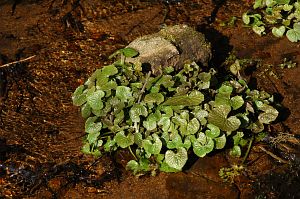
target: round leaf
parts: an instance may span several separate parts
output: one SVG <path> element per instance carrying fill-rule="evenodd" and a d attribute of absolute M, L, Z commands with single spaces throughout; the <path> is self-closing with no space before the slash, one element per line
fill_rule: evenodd
<path fill-rule="evenodd" d="M 289 30 L 288 30 L 286 34 L 287 38 L 292 42 L 296 42 L 300 40 L 300 31 L 297 31 L 293 29 Z"/>
<path fill-rule="evenodd" d="M 89 133 L 98 132 L 100 131 L 102 127 L 102 123 L 100 122 L 95 123 L 95 121 L 99 118 L 96 116 L 92 117 L 90 117 L 86 120 L 85 125 L 85 132 Z"/>
<path fill-rule="evenodd" d="M 241 148 L 239 146 L 235 146 L 231 149 L 230 154 L 231 156 L 240 157 L 241 155 Z"/>
<path fill-rule="evenodd" d="M 186 163 L 188 158 L 188 156 L 187 152 L 185 148 L 181 147 L 182 148 L 178 148 L 177 153 L 172 152 L 174 151 L 168 150 L 165 155 L 165 160 L 166 162 L 169 166 L 178 170 L 181 170 Z"/>
<path fill-rule="evenodd" d="M 200 124 L 198 120 L 195 118 L 194 118 L 188 123 L 187 128 L 187 134 L 189 135 L 197 133 L 200 128 Z"/>
<path fill-rule="evenodd" d="M 143 140 L 142 142 L 142 146 L 145 150 L 147 153 L 152 154 L 159 154 L 161 150 L 162 146 L 162 142 L 158 136 L 157 134 L 153 134 L 153 142 L 155 143 L 152 143 L 152 141 L 148 139 Z"/>
<path fill-rule="evenodd" d="M 223 149 L 225 147 L 226 141 L 226 137 L 224 133 L 222 136 L 215 138 L 214 137 L 215 144 L 215 148 L 218 149 Z"/>
<path fill-rule="evenodd" d="M 150 93 L 146 95 L 144 99 L 145 103 L 153 103 L 162 104 L 160 103 L 164 102 L 164 96 L 160 93 Z"/>
<path fill-rule="evenodd" d="M 193 150 L 195 154 L 199 157 L 203 157 L 208 153 L 212 151 L 214 147 L 214 143 L 212 139 L 211 138 L 207 138 L 207 143 L 204 145 L 203 145 L 199 142 L 197 140 L 193 142 Z"/>
<path fill-rule="evenodd" d="M 132 97 L 132 95 L 131 88 L 124 86 L 118 86 L 116 89 L 116 97 L 120 99 L 122 101 L 126 101 L 124 102 L 128 101 L 128 99 Z"/>
<path fill-rule="evenodd" d="M 116 141 L 117 145 L 118 145 L 122 148 L 126 148 L 133 144 L 134 144 L 134 135 L 132 134 L 131 133 L 126 136 L 125 135 L 123 131 L 122 131 L 120 132 L 119 132 L 115 135 L 114 140 Z"/>
<path fill-rule="evenodd" d="M 214 138 L 218 137 L 220 134 L 220 129 L 216 126 L 212 124 L 209 124 L 206 126 L 210 129 L 205 131 L 207 137 Z"/>
<path fill-rule="evenodd" d="M 125 48 L 121 50 L 121 51 L 125 57 L 126 57 L 130 58 L 138 55 L 138 51 L 132 48 L 128 48 L 130 47 L 126 48 Z"/>
<path fill-rule="evenodd" d="M 278 27 L 273 27 L 272 30 L 273 35 L 276 37 L 282 37 L 284 34 L 286 30 L 285 26 L 279 26 L 281 27 L 276 28 Z"/>
<path fill-rule="evenodd" d="M 231 98 L 231 107 L 234 109 L 232 110 L 236 110 L 243 106 L 244 102 L 243 98 L 240 96 L 235 96 Z"/>
<path fill-rule="evenodd" d="M 140 117 L 141 115 L 145 117 L 147 117 L 148 113 L 147 108 L 140 104 L 135 104 L 130 110 L 129 114 L 132 121 L 134 122 L 138 122 L 140 121 Z"/>
<path fill-rule="evenodd" d="M 86 96 L 84 93 L 83 95 L 84 85 L 82 85 L 78 87 L 73 94 L 72 97 L 73 104 L 76 106 L 80 106 L 84 104 L 86 101 Z"/>
<path fill-rule="evenodd" d="M 87 96 L 87 102 L 90 106 L 92 109 L 97 110 L 101 110 L 103 107 L 103 103 L 101 99 L 101 98 L 105 96 L 105 94 L 102 90 L 98 90 L 88 95 Z"/>

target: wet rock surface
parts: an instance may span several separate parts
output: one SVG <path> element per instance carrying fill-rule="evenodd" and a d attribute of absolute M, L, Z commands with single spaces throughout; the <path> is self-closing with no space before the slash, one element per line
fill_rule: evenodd
<path fill-rule="evenodd" d="M 139 52 L 139 56 L 135 58 L 128 59 L 127 61 L 137 64 L 146 63 L 150 64 L 153 74 L 160 74 L 162 68 L 169 66 L 174 66 L 178 68 L 182 67 L 186 63 L 196 62 L 208 67 L 208 63 L 212 56 L 210 44 L 206 41 L 205 36 L 201 33 L 196 31 L 192 28 L 185 25 L 176 25 L 174 26 L 167 27 L 156 33 L 144 36 L 134 40 L 127 46 L 135 49 Z"/>

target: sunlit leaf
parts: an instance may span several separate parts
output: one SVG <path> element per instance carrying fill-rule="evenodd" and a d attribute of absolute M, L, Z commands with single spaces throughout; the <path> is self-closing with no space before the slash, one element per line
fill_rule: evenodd
<path fill-rule="evenodd" d="M 121 53 L 122 52 L 124 56 L 129 58 L 134 57 L 138 55 L 138 51 L 132 48 L 126 47 L 128 48 L 121 49 Z"/>
<path fill-rule="evenodd" d="M 115 135 L 114 139 L 118 145 L 122 148 L 126 148 L 129 147 L 129 146 L 134 144 L 134 135 L 130 133 L 126 136 L 124 132 L 125 131 L 121 131 L 119 132 Z"/>
<path fill-rule="evenodd" d="M 231 107 L 234 109 L 232 110 L 236 110 L 243 106 L 244 102 L 244 99 L 240 96 L 235 96 L 231 98 Z"/>
<path fill-rule="evenodd" d="M 208 119 L 209 123 L 213 124 L 221 129 L 221 130 L 230 132 L 233 131 L 237 130 L 240 127 L 241 123 L 239 119 L 235 116 L 232 116 L 228 118 L 227 117 L 230 111 L 231 111 L 231 106 L 221 105 L 212 109 L 208 116 Z"/>
<path fill-rule="evenodd" d="M 204 100 L 204 95 L 202 94 L 203 95 L 191 96 L 176 96 L 168 98 L 163 104 L 164 105 L 179 106 L 177 105 L 191 106 L 195 106 L 201 104 Z"/>
<path fill-rule="evenodd" d="M 87 102 L 90 106 L 93 109 L 97 110 L 101 110 L 103 107 L 104 106 L 102 100 L 101 100 L 105 95 L 105 94 L 102 90 L 98 90 L 88 95 L 87 96 Z"/>
<path fill-rule="evenodd" d="M 91 112 L 91 108 L 89 104 L 87 103 L 83 105 L 82 105 L 81 109 L 81 113 L 82 117 L 86 119 L 87 118 L 90 116 Z"/>
<path fill-rule="evenodd" d="M 150 93 L 146 95 L 144 99 L 145 103 L 153 103 L 162 104 L 160 103 L 164 102 L 164 96 L 160 93 Z"/>
<path fill-rule="evenodd" d="M 206 136 L 211 138 L 215 138 L 219 136 L 220 134 L 220 129 L 216 126 L 212 124 L 207 124 L 207 126 L 209 129 L 205 131 Z"/>
<path fill-rule="evenodd" d="M 231 156 L 240 157 L 241 155 L 241 150 L 240 146 L 235 145 L 231 150 L 230 153 Z"/>
<path fill-rule="evenodd" d="M 177 149 L 177 153 L 173 152 L 174 151 L 168 150 L 166 151 L 165 158 L 166 162 L 169 166 L 178 170 L 181 170 L 186 163 L 188 159 L 188 155 L 186 149 L 182 147 Z"/>
<path fill-rule="evenodd" d="M 193 150 L 195 154 L 199 157 L 204 157 L 204 156 L 212 151 L 214 147 L 214 143 L 212 138 L 206 137 L 206 141 L 205 144 L 200 143 L 198 140 L 194 141 L 193 144 Z"/>
<path fill-rule="evenodd" d="M 218 149 L 223 149 L 225 147 L 226 143 L 226 137 L 224 133 L 222 136 L 215 138 L 214 137 L 215 144 L 215 148 Z"/>
<path fill-rule="evenodd" d="M 73 94 L 72 97 L 73 104 L 76 106 L 80 106 L 84 104 L 86 101 L 86 96 L 87 95 L 83 94 L 84 87 L 85 89 L 84 85 L 82 85 L 78 87 Z"/>
<path fill-rule="evenodd" d="M 140 104 L 134 104 L 132 108 L 131 108 L 129 113 L 130 117 L 133 122 L 139 122 L 140 120 L 140 116 L 142 116 L 147 117 L 148 113 L 147 108 L 144 106 Z"/>
<path fill-rule="evenodd" d="M 192 118 L 194 119 L 190 120 L 187 126 L 187 135 L 189 135 L 197 133 L 200 128 L 200 124 L 198 120 L 196 118 Z"/>
<path fill-rule="evenodd" d="M 100 131 L 102 127 L 102 123 L 100 122 L 96 122 L 95 124 L 95 121 L 99 118 L 96 116 L 92 117 L 90 117 L 86 120 L 85 125 L 85 132 L 89 133 L 98 132 Z"/>
<path fill-rule="evenodd" d="M 144 148 L 147 153 L 152 154 L 159 154 L 160 152 L 162 147 L 162 143 L 158 135 L 157 134 L 153 134 L 152 136 L 153 140 L 146 139 L 142 141 L 142 147 Z"/>
<path fill-rule="evenodd" d="M 124 86 L 118 86 L 116 89 L 116 97 L 117 97 L 122 101 L 126 101 L 124 102 L 128 101 L 128 99 L 132 97 L 132 95 L 131 88 Z"/>
<path fill-rule="evenodd" d="M 279 26 L 281 27 L 276 28 L 278 27 L 273 27 L 272 30 L 273 35 L 276 37 L 282 37 L 284 34 L 286 30 L 285 26 Z"/>

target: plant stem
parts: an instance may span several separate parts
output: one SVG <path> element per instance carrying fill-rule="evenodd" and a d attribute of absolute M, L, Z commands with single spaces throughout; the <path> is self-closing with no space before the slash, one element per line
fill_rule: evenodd
<path fill-rule="evenodd" d="M 149 71 L 146 78 L 145 82 L 140 93 L 140 95 L 138 99 L 138 103 L 140 103 L 142 96 L 145 91 L 145 89 L 151 74 L 151 71 Z"/>
<path fill-rule="evenodd" d="M 247 150 L 242 162 L 242 166 L 244 164 L 249 154 L 254 140 L 255 136 L 253 135 L 251 138 L 250 142 L 248 146 Z"/>
<path fill-rule="evenodd" d="M 134 153 L 133 152 L 130 146 L 128 147 L 130 152 L 135 159 L 136 160 L 138 160 Z"/>

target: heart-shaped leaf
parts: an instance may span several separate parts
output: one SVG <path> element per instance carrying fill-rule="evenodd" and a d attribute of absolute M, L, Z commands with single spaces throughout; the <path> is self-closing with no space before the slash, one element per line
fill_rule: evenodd
<path fill-rule="evenodd" d="M 236 110 L 243 106 L 244 102 L 243 98 L 240 96 L 235 96 L 231 98 L 231 107 L 234 109 L 232 110 Z"/>
<path fill-rule="evenodd" d="M 134 144 L 134 135 L 130 133 L 126 136 L 124 132 L 125 131 L 121 131 L 119 132 L 115 135 L 114 140 L 116 141 L 117 145 L 118 145 L 122 148 L 125 148 L 129 147 L 129 146 Z"/>
<path fill-rule="evenodd" d="M 263 104 L 259 109 L 265 112 L 261 113 L 258 117 L 258 121 L 259 119 L 260 123 L 264 124 L 268 124 L 273 121 L 277 118 L 279 113 L 276 109 L 269 105 L 265 104 Z"/>
<path fill-rule="evenodd" d="M 156 129 L 157 126 L 156 121 L 156 116 L 155 118 L 154 114 L 150 114 L 147 118 L 147 120 L 145 121 L 143 121 L 143 126 L 148 130 L 146 131 L 151 131 L 155 129 Z"/>
<path fill-rule="evenodd" d="M 124 86 L 118 86 L 116 89 L 116 97 L 120 99 L 122 101 L 127 102 L 131 97 L 132 99 L 132 95 L 131 88 Z"/>
<path fill-rule="evenodd" d="M 87 139 L 90 144 L 94 144 L 97 143 L 98 138 L 100 134 L 100 132 L 91 132 L 89 133 L 88 134 Z M 100 140 L 98 141 L 102 142 L 104 141 Z"/>
<path fill-rule="evenodd" d="M 158 122 L 157 124 L 160 126 L 162 126 L 162 130 L 165 132 L 167 132 L 169 129 L 171 122 L 170 118 L 165 116 L 161 117 L 161 118 Z"/>
<path fill-rule="evenodd" d="M 134 104 L 132 108 L 131 108 L 129 113 L 130 117 L 133 122 L 139 122 L 140 120 L 140 116 L 142 116 L 147 117 L 148 113 L 147 108 L 144 106 L 140 104 Z"/>
<path fill-rule="evenodd" d="M 177 106 L 181 105 L 186 106 L 195 106 L 200 104 L 204 101 L 204 97 L 203 93 L 201 96 L 200 94 L 196 96 L 176 96 L 168 98 L 163 104 L 164 105 Z"/>
<path fill-rule="evenodd" d="M 218 149 L 223 149 L 225 147 L 226 141 L 226 137 L 224 133 L 222 136 L 215 138 L 214 137 L 215 144 L 215 148 Z"/>
<path fill-rule="evenodd" d="M 82 117 L 86 119 L 87 118 L 89 117 L 92 111 L 91 112 L 91 108 L 89 104 L 87 103 L 83 105 L 82 105 L 81 109 L 81 113 Z"/>
<path fill-rule="evenodd" d="M 169 166 L 178 170 L 181 170 L 186 163 L 188 158 L 187 152 L 185 148 L 182 147 L 177 149 L 177 153 L 174 153 L 174 152 L 170 150 L 166 151 L 165 158 L 166 162 Z"/>
<path fill-rule="evenodd" d="M 104 76 L 107 77 L 112 76 L 118 73 L 118 69 L 113 65 L 106 65 L 108 66 L 104 66 L 101 70 L 101 75 L 99 73 L 99 76 Z"/>
<path fill-rule="evenodd" d="M 169 134 L 169 139 L 167 139 L 171 141 L 167 141 L 167 148 L 169 149 L 173 149 L 182 147 L 183 145 L 182 139 L 180 135 L 176 132 L 171 132 L 173 133 Z"/>
<path fill-rule="evenodd" d="M 290 29 L 292 30 L 288 30 L 286 34 L 287 38 L 292 42 L 296 42 L 300 40 L 300 31 L 294 30 L 296 29 Z"/>
<path fill-rule="evenodd" d="M 99 118 L 96 116 L 92 117 L 90 117 L 86 120 L 85 125 L 85 132 L 90 133 L 96 132 L 100 132 L 100 131 L 102 128 L 102 123 L 100 122 L 96 122 L 95 124 L 95 121 Z"/>
<path fill-rule="evenodd" d="M 150 93 L 146 95 L 144 99 L 145 103 L 153 103 L 162 104 L 160 103 L 164 102 L 164 96 L 160 93 Z"/>
<path fill-rule="evenodd" d="M 216 126 L 212 124 L 207 124 L 207 126 L 209 129 L 210 130 L 206 130 L 205 133 L 207 137 L 214 138 L 218 137 L 220 134 L 220 129 Z"/>
<path fill-rule="evenodd" d="M 281 27 L 276 28 L 278 27 L 273 27 L 272 30 L 273 35 L 276 37 L 282 37 L 284 34 L 286 30 L 285 26 L 279 26 Z"/>
<path fill-rule="evenodd" d="M 227 117 L 231 110 L 231 107 L 227 105 L 221 105 L 212 109 L 208 116 L 208 119 L 209 123 L 213 124 L 221 129 L 221 130 L 230 132 L 233 131 L 237 130 L 241 124 L 240 120 L 235 116 L 232 116 L 228 118 Z"/>
<path fill-rule="evenodd" d="M 230 154 L 231 156 L 240 157 L 241 155 L 241 148 L 240 147 L 236 145 L 237 146 L 235 146 L 231 149 Z"/>
<path fill-rule="evenodd" d="M 193 145 L 193 150 L 195 154 L 199 157 L 204 157 L 204 156 L 212 151 L 214 147 L 214 142 L 212 138 L 206 137 L 205 136 L 206 141 L 205 139 L 205 144 L 201 143 L 198 139 L 196 140 L 192 143 Z M 203 136 L 203 133 L 202 134 Z"/>
<path fill-rule="evenodd" d="M 128 48 L 121 49 L 121 53 L 122 52 L 124 56 L 129 58 L 137 56 L 139 54 L 137 50 L 133 49 L 134 48 L 126 47 Z"/>
<path fill-rule="evenodd" d="M 187 135 L 191 135 L 196 133 L 198 132 L 200 128 L 200 124 L 198 120 L 196 118 L 192 118 L 194 119 L 190 120 L 187 126 Z"/>
<path fill-rule="evenodd" d="M 145 151 L 150 154 L 159 154 L 161 150 L 162 146 L 162 142 L 157 134 L 153 134 L 151 139 L 146 139 L 142 141 L 142 147 L 144 147 Z M 153 141 L 152 139 L 153 137 Z"/>
<path fill-rule="evenodd" d="M 101 90 L 97 90 L 97 91 L 87 94 L 87 102 L 90 106 L 92 109 L 97 110 L 101 110 L 103 107 L 103 103 L 101 99 L 105 96 L 105 93 Z"/>
<path fill-rule="evenodd" d="M 84 85 L 82 85 L 78 87 L 73 94 L 72 97 L 73 104 L 76 106 L 80 106 L 84 104 L 86 101 L 86 94 L 83 94 L 83 90 L 85 89 Z"/>

